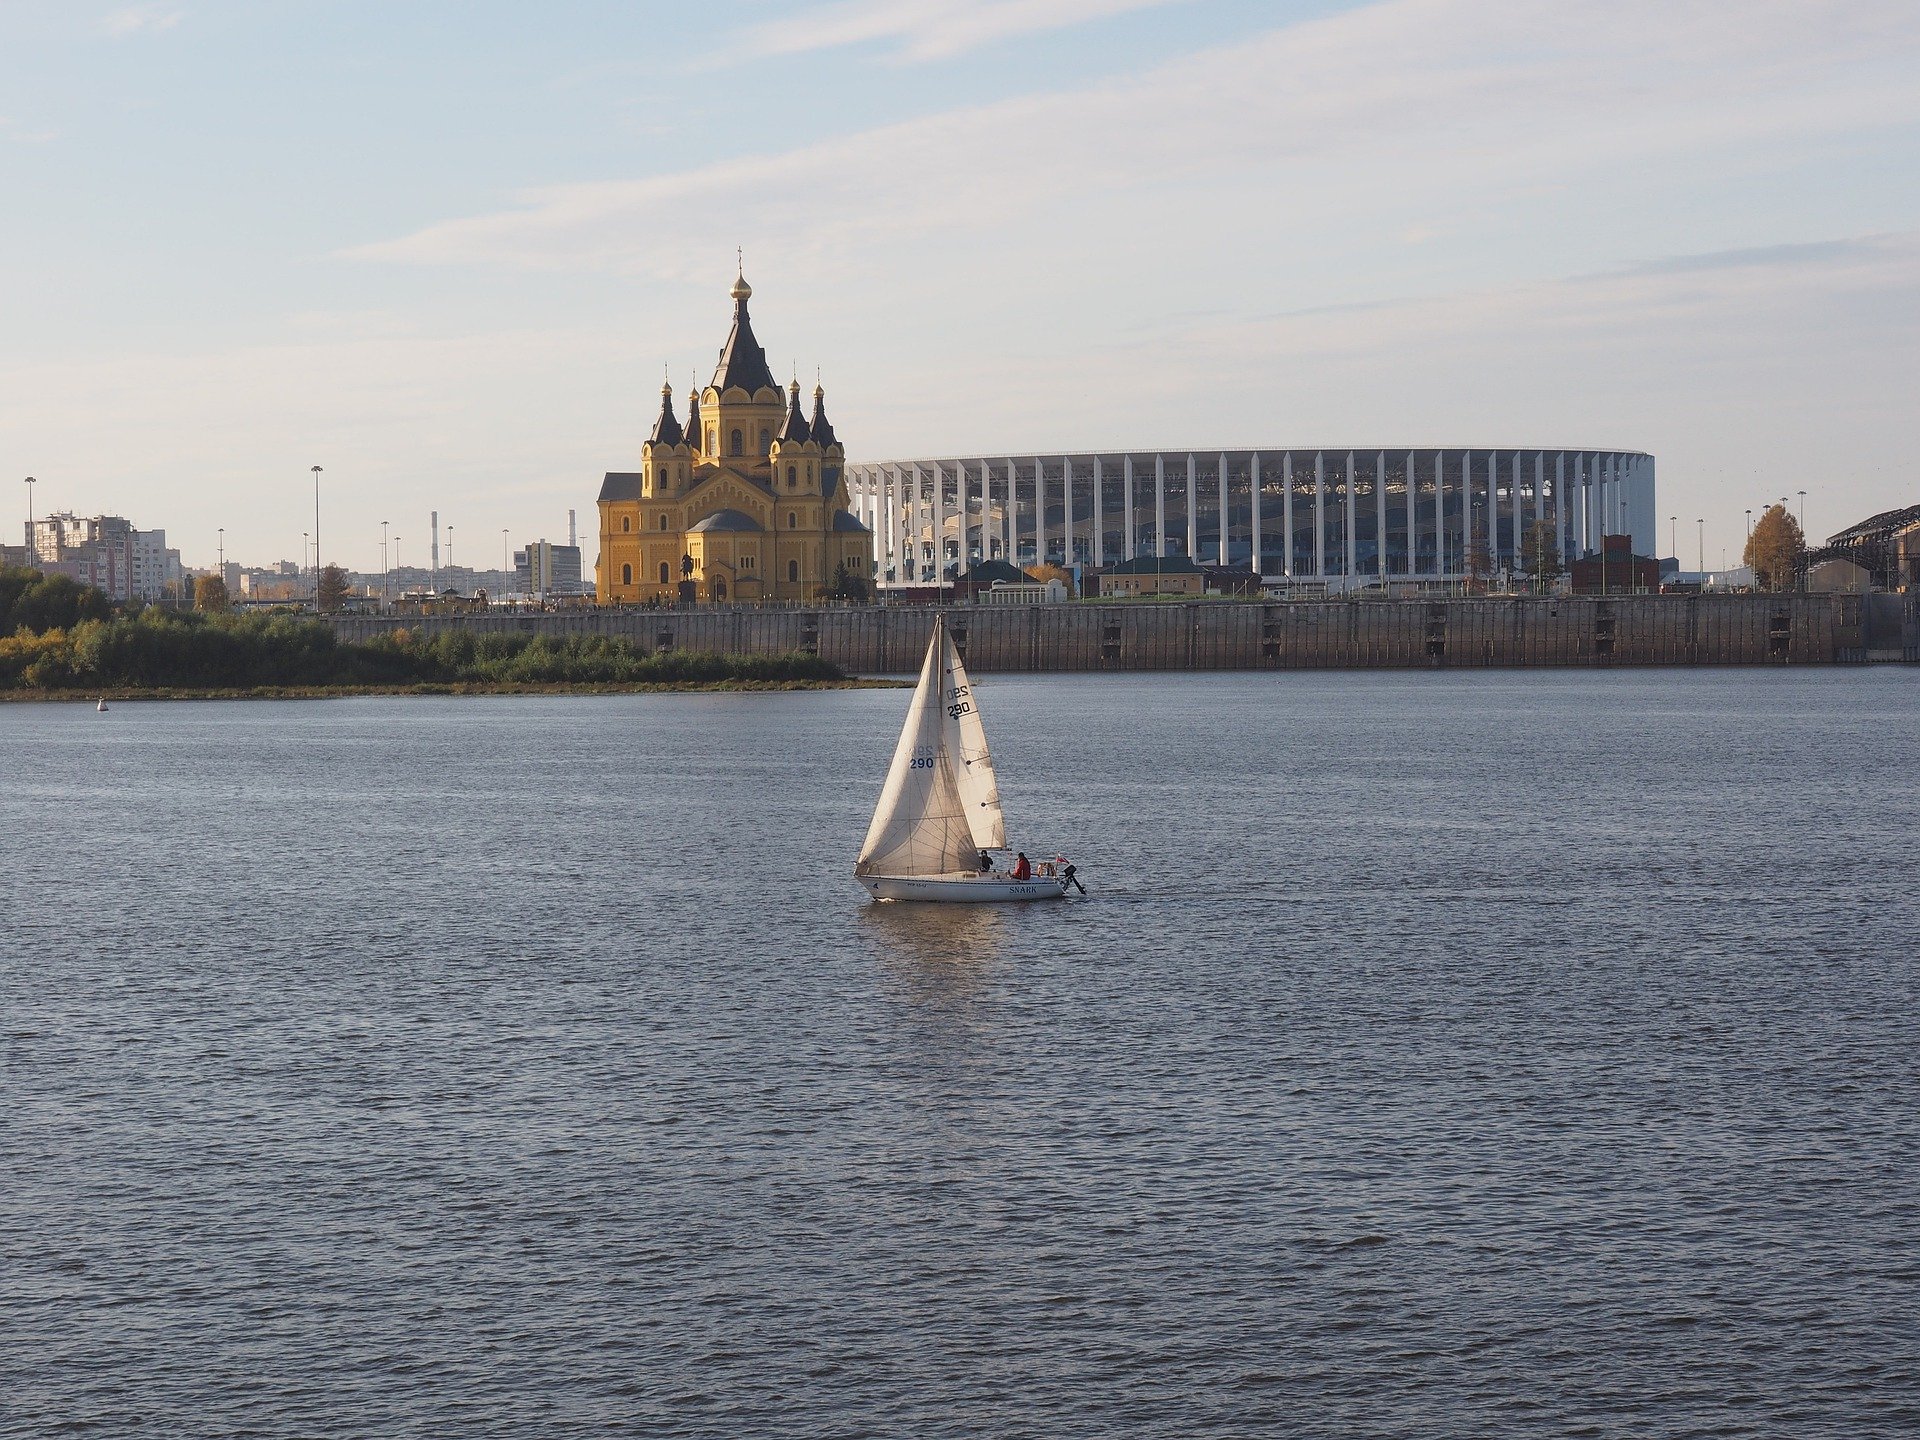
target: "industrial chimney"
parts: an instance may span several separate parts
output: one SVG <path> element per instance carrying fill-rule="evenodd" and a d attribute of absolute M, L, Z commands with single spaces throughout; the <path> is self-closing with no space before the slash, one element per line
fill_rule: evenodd
<path fill-rule="evenodd" d="M 574 509 L 569 509 L 569 520 L 568 541 L 569 547 L 577 547 L 576 513 Z"/>

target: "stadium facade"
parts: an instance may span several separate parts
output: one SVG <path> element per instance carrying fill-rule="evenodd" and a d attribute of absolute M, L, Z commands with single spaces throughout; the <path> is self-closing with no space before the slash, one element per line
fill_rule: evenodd
<path fill-rule="evenodd" d="M 1493 572 L 1525 573 L 1529 532 L 1545 521 L 1564 561 L 1599 549 L 1601 534 L 1631 534 L 1636 554 L 1657 554 L 1654 458 L 1645 452 L 1589 449 L 1368 447 L 1309 449 L 1280 448 L 1078 452 L 1033 456 L 948 457 L 852 463 L 846 469 L 853 511 L 873 533 L 875 572 L 882 584 L 923 584 L 982 559 L 1099 567 L 1145 555 L 1184 555 L 1204 565 L 1254 566 L 1267 578 L 1323 583 L 1336 590 L 1395 580 L 1454 581 L 1468 574 L 1470 556 Z"/>

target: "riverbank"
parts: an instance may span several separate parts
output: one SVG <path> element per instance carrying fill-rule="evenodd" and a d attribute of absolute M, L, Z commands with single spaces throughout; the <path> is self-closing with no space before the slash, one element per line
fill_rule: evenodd
<path fill-rule="evenodd" d="M 424 683 L 401 685 L 207 687 L 105 687 L 94 690 L 58 689 L 20 689 L 0 691 L 0 703 L 63 703 L 92 705 L 103 699 L 109 702 L 237 700 L 290 700 L 425 696 L 475 697 L 492 696 L 589 696 L 774 692 L 911 688 L 910 681 L 847 677 L 833 680 L 721 680 L 704 682 L 550 683 L 542 684 Z"/>

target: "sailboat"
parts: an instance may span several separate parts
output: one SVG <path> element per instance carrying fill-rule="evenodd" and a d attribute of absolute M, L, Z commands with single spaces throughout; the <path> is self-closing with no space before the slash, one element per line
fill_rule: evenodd
<path fill-rule="evenodd" d="M 1007 851 L 1006 825 L 979 707 L 963 663 L 940 617 L 936 617 L 933 633 L 884 786 L 855 868 L 855 876 L 877 901 L 1005 902 L 1062 898 L 1070 886 L 1083 889 L 1063 856 L 1034 865 L 1030 875 L 1016 878 L 1012 870 L 983 865 L 989 853 Z"/>

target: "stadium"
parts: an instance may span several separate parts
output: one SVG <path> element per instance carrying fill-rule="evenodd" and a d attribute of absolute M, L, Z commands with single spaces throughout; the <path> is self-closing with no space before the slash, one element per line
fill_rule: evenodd
<path fill-rule="evenodd" d="M 1457 582 L 1470 572 L 1525 574 L 1532 549 L 1527 538 L 1543 522 L 1556 539 L 1558 556 L 1566 560 L 1599 549 L 1601 534 L 1630 534 L 1636 554 L 1657 554 L 1654 458 L 1640 451 L 1566 449 L 1353 447 L 1079 452 L 1032 456 L 945 457 L 852 463 L 846 469 L 853 512 L 873 531 L 876 575 L 883 586 L 935 583 L 982 560 L 1099 568 L 1143 555 L 1184 556 L 1204 566 L 1254 568 L 1267 580 L 1319 583 L 1336 592 L 1396 581 Z"/>

